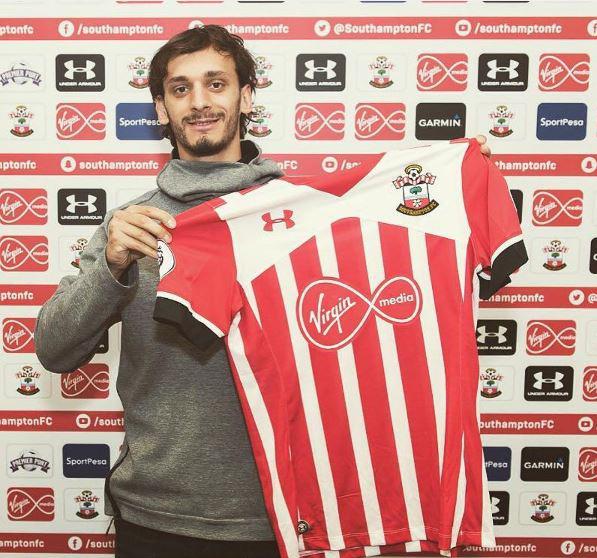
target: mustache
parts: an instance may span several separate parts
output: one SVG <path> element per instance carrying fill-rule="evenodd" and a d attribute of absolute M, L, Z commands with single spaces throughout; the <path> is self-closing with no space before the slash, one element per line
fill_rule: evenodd
<path fill-rule="evenodd" d="M 205 119 L 212 119 L 219 118 L 223 116 L 223 114 L 213 113 L 193 113 L 185 117 L 182 120 L 183 123 L 190 123 L 190 124 L 194 123 L 198 120 Z"/>

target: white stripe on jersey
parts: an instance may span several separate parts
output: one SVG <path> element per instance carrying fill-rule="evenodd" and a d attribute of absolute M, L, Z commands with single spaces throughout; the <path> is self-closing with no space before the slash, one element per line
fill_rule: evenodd
<path fill-rule="evenodd" d="M 427 358 L 429 377 L 433 397 L 438 447 L 439 468 L 438 475 L 442 479 L 445 438 L 446 412 L 446 387 L 445 370 L 434 295 L 431 281 L 425 236 L 424 232 L 408 228 L 408 235 L 414 279 L 420 286 L 423 301 L 420 316 L 421 327 L 423 332 L 424 352 Z"/>
<path fill-rule="evenodd" d="M 464 432 L 461 438 L 461 453 L 459 463 L 459 472 L 457 484 L 457 489 L 454 516 L 452 527 L 451 540 L 450 546 L 453 547 L 456 545 L 462 522 L 465 509 L 466 481 L 466 473 L 464 455 Z"/>
<path fill-rule="evenodd" d="M 244 343 L 238 325 L 241 313 L 237 313 L 231 326 L 228 341 L 229 352 L 236 368 L 253 416 L 263 446 L 271 477 L 272 485 L 272 498 L 276 517 L 276 521 L 281 533 L 287 555 L 292 558 L 298 555 L 298 543 L 294 523 L 285 501 L 277 470 L 275 452 L 275 441 L 273 429 L 266 406 L 250 365 L 246 357 Z"/>
<path fill-rule="evenodd" d="M 395 338 L 392 325 L 376 315 L 376 322 L 380 342 L 380 346 L 388 396 L 392 426 L 397 452 L 397 459 L 399 464 L 408 523 L 412 539 L 426 539 L 423 516 L 420 499 L 412 443 L 408 426 L 407 406 L 404 394 Z M 361 230 L 363 238 L 363 244 L 367 247 L 364 251 L 371 292 L 386 279 L 385 275 L 378 223 L 363 219 L 361 223 Z"/>
<path fill-rule="evenodd" d="M 351 342 L 347 345 L 337 350 L 338 361 L 353 449 L 369 537 L 372 545 L 385 545 L 385 539 L 372 462 L 365 425 L 365 421 L 353 348 Z M 339 277 L 336 253 L 331 229 L 329 225 L 317 233 L 316 242 L 323 277 Z"/>
<path fill-rule="evenodd" d="M 459 282 L 460 286 L 461 298 L 460 302 L 462 303 L 464 299 L 465 288 L 467 279 L 466 276 L 466 263 L 468 247 L 468 243 L 460 242 L 457 238 L 454 241 L 458 274 Z"/>
<path fill-rule="evenodd" d="M 288 324 L 290 339 L 298 376 L 302 403 L 310 442 L 313 449 L 313 456 L 317 478 L 321 493 L 323 512 L 330 545 L 341 548 L 345 547 L 340 521 L 337 500 L 321 416 L 314 379 L 309 350 L 307 342 L 299 331 L 297 320 L 290 318 L 295 312 L 295 305 L 298 298 L 298 291 L 289 255 L 277 262 L 275 268 L 281 288 L 285 314 L 289 317 Z"/>

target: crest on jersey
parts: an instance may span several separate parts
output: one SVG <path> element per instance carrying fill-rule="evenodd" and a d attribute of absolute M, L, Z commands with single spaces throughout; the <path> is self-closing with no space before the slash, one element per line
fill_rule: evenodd
<path fill-rule="evenodd" d="M 160 280 L 173 270 L 176 265 L 174 255 L 167 243 L 161 240 L 158 240 L 158 246 L 157 250 Z"/>
<path fill-rule="evenodd" d="M 439 205 L 438 202 L 430 198 L 429 187 L 435 183 L 436 176 L 428 172 L 424 173 L 421 165 L 417 164 L 411 164 L 405 167 L 405 175 L 400 176 L 393 181 L 394 186 L 403 193 L 403 202 L 397 207 L 397 211 L 403 214 L 411 216 L 418 216 L 426 214 L 434 210 Z"/>

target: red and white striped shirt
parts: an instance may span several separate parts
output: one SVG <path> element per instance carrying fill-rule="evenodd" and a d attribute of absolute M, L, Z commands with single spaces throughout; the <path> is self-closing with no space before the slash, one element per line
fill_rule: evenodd
<path fill-rule="evenodd" d="M 380 154 L 374 161 L 350 171 L 295 184 L 281 179 L 206 202 L 178 216 L 172 244 L 161 243 L 161 267 L 154 318 L 177 324 L 189 339 L 203 348 L 216 336 L 225 338 L 264 493 L 266 505 L 282 558 L 358 557 L 409 551 L 439 551 L 447 555 L 458 545 L 494 546 L 492 519 L 479 430 L 477 404 L 479 370 L 475 332 L 478 296 L 486 298 L 509 281 L 509 274 L 527 260 L 516 211 L 504 179 L 472 139 Z"/>

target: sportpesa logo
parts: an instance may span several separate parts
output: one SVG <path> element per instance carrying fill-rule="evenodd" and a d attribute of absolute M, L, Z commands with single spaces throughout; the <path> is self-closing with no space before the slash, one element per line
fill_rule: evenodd
<path fill-rule="evenodd" d="M 116 107 L 116 134 L 118 139 L 123 140 L 157 140 L 161 139 L 161 129 L 153 103 L 119 103 Z"/>

